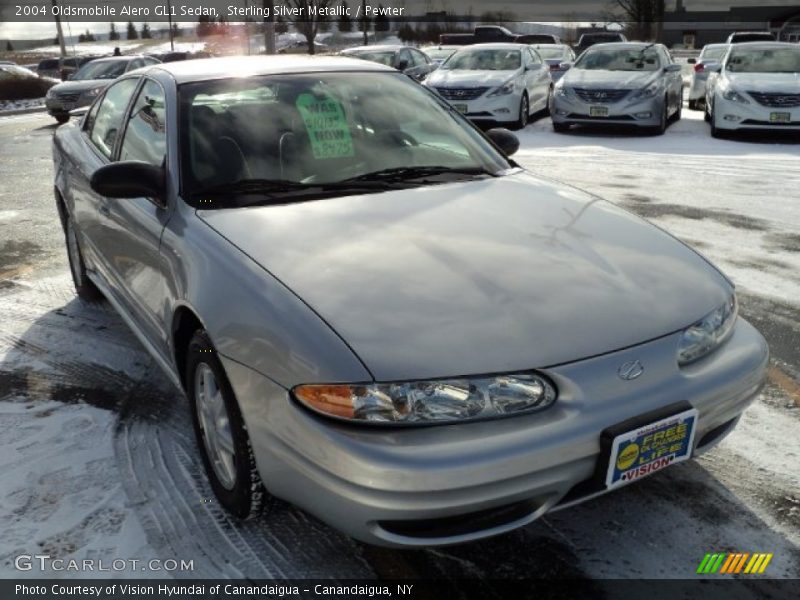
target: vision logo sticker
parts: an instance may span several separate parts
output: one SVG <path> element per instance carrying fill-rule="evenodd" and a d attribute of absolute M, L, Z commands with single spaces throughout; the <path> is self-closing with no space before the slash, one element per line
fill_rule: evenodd
<path fill-rule="evenodd" d="M 309 93 L 304 93 L 299 95 L 296 101 L 296 106 L 304 122 L 311 145 L 313 155 L 315 159 L 325 159 L 349 157 L 354 156 L 353 142 L 342 105 L 336 100 L 326 94 L 316 95 Z"/>
<path fill-rule="evenodd" d="M 624 471 L 631 467 L 638 457 L 639 455 L 639 446 L 635 443 L 631 443 L 619 452 L 617 463 L 617 468 Z"/>
<path fill-rule="evenodd" d="M 706 553 L 695 573 L 700 574 L 763 574 L 771 560 L 774 553 Z"/>

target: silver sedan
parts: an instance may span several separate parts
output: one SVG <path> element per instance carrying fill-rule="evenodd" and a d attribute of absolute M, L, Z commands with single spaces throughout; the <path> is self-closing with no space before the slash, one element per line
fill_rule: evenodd
<path fill-rule="evenodd" d="M 628 125 L 648 128 L 653 134 L 664 134 L 670 119 L 678 120 L 681 116 L 683 84 L 680 65 L 674 63 L 664 45 L 626 42 L 594 45 L 583 53 L 571 69 L 556 84 L 552 98 L 551 115 L 555 131 L 567 131 L 572 124 L 607 124 Z"/>
<path fill-rule="evenodd" d="M 608 202 L 529 174 L 507 158 L 519 146 L 514 135 L 502 129 L 481 133 L 440 97 L 389 67 L 341 57 L 225 58 L 171 63 L 124 75 L 101 94 L 82 120 L 57 129 L 54 139 L 56 201 L 77 293 L 84 298 L 107 298 L 187 399 L 202 461 L 219 504 L 239 518 L 255 516 L 279 496 L 359 539 L 382 545 L 415 546 L 463 542 L 509 531 L 552 511 L 631 483 L 706 451 L 731 431 L 762 385 L 769 352 L 763 337 L 738 314 L 734 286 L 719 270 L 674 237 Z"/>

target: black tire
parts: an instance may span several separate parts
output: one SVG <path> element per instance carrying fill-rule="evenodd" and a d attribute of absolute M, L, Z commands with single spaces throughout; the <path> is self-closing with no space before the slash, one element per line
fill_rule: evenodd
<path fill-rule="evenodd" d="M 682 96 L 681 94 L 681 99 L 679 100 L 677 109 L 675 113 L 672 118 L 673 122 L 677 122 L 681 120 L 682 116 L 683 103 Z"/>
<path fill-rule="evenodd" d="M 700 110 L 699 101 L 695 99 L 694 101 L 690 99 L 688 102 L 688 108 L 691 110 Z"/>
<path fill-rule="evenodd" d="M 715 117 L 712 112 L 709 119 L 710 129 L 710 133 L 713 138 L 718 139 L 723 139 L 727 136 L 725 132 L 716 127 L 715 122 Z"/>
<path fill-rule="evenodd" d="M 102 299 L 102 294 L 92 281 L 87 276 L 85 265 L 73 222 L 68 215 L 64 222 L 65 240 L 70 269 L 76 293 L 81 299 L 93 302 Z"/>
<path fill-rule="evenodd" d="M 650 128 L 650 134 L 655 136 L 659 136 L 664 134 L 666 130 L 668 122 L 668 103 L 665 97 L 663 108 L 659 125 L 654 127 Z"/>
<path fill-rule="evenodd" d="M 258 472 L 248 434 L 235 396 L 214 348 L 205 330 L 198 330 L 191 339 L 187 352 L 185 372 L 185 386 L 189 401 L 196 438 L 205 470 L 214 493 L 220 505 L 236 518 L 244 520 L 256 517 L 263 512 L 266 504 L 272 504 L 272 498 L 265 490 Z M 226 483 L 216 469 L 224 470 L 221 466 L 215 467 L 209 452 L 210 445 L 198 409 L 198 393 L 212 394 L 212 390 L 206 390 L 204 383 L 197 381 L 206 372 L 206 368 L 213 374 L 214 382 L 223 402 L 225 415 L 218 414 L 214 427 L 221 426 L 228 428 L 232 444 L 233 456 L 230 462 L 233 480 Z"/>
<path fill-rule="evenodd" d="M 704 108 L 704 118 L 705 122 L 710 123 L 711 121 L 711 114 L 710 112 L 708 103 L 705 103 Z"/>
<path fill-rule="evenodd" d="M 56 121 L 60 124 L 63 124 L 69 121 L 69 115 L 57 115 L 59 116 L 55 116 Z"/>
<path fill-rule="evenodd" d="M 569 131 L 571 126 L 567 123 L 560 123 L 554 122 L 552 123 L 553 129 L 554 131 L 558 133 L 565 133 Z"/>
<path fill-rule="evenodd" d="M 527 93 L 523 91 L 523 93 L 520 103 L 518 118 L 515 124 L 515 128 L 519 130 L 524 129 L 527 125 L 529 121 L 530 111 L 530 107 Z"/>

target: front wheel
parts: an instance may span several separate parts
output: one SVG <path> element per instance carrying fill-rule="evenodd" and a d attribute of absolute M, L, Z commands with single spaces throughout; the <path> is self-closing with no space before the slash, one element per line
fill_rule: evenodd
<path fill-rule="evenodd" d="M 716 126 L 716 116 L 712 112 L 709 117 L 710 133 L 713 138 L 720 139 L 724 139 L 725 135 L 725 131 L 722 130 Z"/>
<path fill-rule="evenodd" d="M 248 434 L 232 389 L 213 346 L 205 331 L 199 330 L 194 335 L 188 347 L 185 375 L 186 389 L 192 411 L 192 418 L 196 437 L 205 469 L 215 495 L 221 506 L 238 519 L 247 519 L 259 515 L 262 511 L 267 495 L 259 476 Z"/>
<path fill-rule="evenodd" d="M 650 134 L 658 136 L 663 135 L 666 131 L 668 119 L 668 103 L 665 97 L 663 108 L 661 112 L 660 118 L 659 125 L 656 126 L 650 129 Z"/>
<path fill-rule="evenodd" d="M 68 260 L 73 281 L 76 292 L 79 298 L 89 301 L 95 301 L 102 298 L 102 294 L 92 281 L 88 278 L 82 253 L 80 249 L 74 224 L 68 215 L 65 222 L 65 232 Z"/>
<path fill-rule="evenodd" d="M 527 126 L 530 112 L 529 103 L 527 93 L 524 92 L 521 99 L 520 103 L 519 112 L 518 118 L 515 125 L 517 129 L 522 129 Z"/>
<path fill-rule="evenodd" d="M 59 115 L 54 117 L 59 124 L 63 124 L 67 122 L 69 119 L 69 115 Z"/>

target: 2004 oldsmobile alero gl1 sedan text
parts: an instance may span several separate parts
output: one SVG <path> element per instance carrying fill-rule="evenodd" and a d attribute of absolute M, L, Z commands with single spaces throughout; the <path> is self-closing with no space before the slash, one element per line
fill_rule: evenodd
<path fill-rule="evenodd" d="M 603 200 L 527 173 L 507 157 L 519 145 L 511 132 L 495 129 L 484 135 L 435 93 L 390 68 L 351 58 L 284 57 L 197 60 L 156 66 L 124 75 L 105 90 L 81 122 L 58 128 L 54 143 L 56 197 L 77 292 L 86 299 L 102 294 L 113 304 L 171 379 L 187 393 L 203 462 L 219 503 L 241 519 L 255 514 L 275 496 L 288 500 L 356 538 L 377 544 L 405 546 L 454 543 L 498 534 L 701 453 L 729 433 L 762 384 L 769 353 L 762 335 L 738 316 L 733 284 L 695 251 L 649 223 Z"/>

